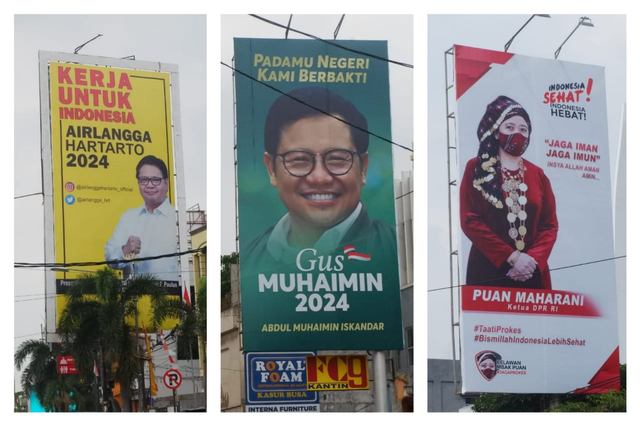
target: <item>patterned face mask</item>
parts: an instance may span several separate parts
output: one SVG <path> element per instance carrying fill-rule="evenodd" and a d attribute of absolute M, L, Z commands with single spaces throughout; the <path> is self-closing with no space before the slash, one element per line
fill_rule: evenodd
<path fill-rule="evenodd" d="M 497 134 L 497 138 L 500 143 L 501 148 L 508 154 L 517 157 L 521 156 L 526 150 L 529 144 L 529 138 L 520 133 L 516 133 L 508 135 L 498 132 Z"/>
<path fill-rule="evenodd" d="M 491 379 L 495 374 L 495 370 L 490 368 L 486 368 L 481 370 L 482 373 L 486 378 Z"/>

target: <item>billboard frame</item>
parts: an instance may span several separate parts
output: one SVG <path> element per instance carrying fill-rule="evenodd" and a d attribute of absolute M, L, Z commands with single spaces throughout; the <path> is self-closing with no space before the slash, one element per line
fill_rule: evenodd
<path fill-rule="evenodd" d="M 236 158 L 238 165 L 236 165 L 236 180 L 241 180 L 237 186 L 239 188 L 243 187 L 241 178 L 243 174 L 242 173 L 242 164 L 251 164 L 251 173 L 261 174 L 260 176 L 264 175 L 265 179 L 268 176 L 261 170 L 257 172 L 259 168 L 254 165 L 262 165 L 264 150 L 260 148 L 253 148 L 261 145 L 256 143 L 253 147 L 249 148 L 254 151 L 252 159 L 259 159 L 254 161 L 251 163 L 245 161 L 251 156 L 251 152 L 245 149 L 245 153 L 242 155 L 238 155 L 240 152 L 239 147 L 243 146 L 243 141 L 262 141 L 264 138 L 263 133 L 264 126 L 261 126 L 263 120 L 266 120 L 268 113 L 278 99 L 283 99 L 287 96 L 301 102 L 296 96 L 302 97 L 304 102 L 305 96 L 311 96 L 308 94 L 299 95 L 299 92 L 295 92 L 297 96 L 291 95 L 295 91 L 304 90 L 309 88 L 314 89 L 325 89 L 328 91 L 335 91 L 336 95 L 343 96 L 351 102 L 353 102 L 357 105 L 359 103 L 353 99 L 359 99 L 356 95 L 363 90 L 356 87 L 356 83 L 372 83 L 370 82 L 379 79 L 382 83 L 381 76 L 386 75 L 384 80 L 387 88 L 385 88 L 386 94 L 380 90 L 381 94 L 378 97 L 382 99 L 383 96 L 388 96 L 388 69 L 381 66 L 373 66 L 369 70 L 369 62 L 360 64 L 375 78 L 373 80 L 370 78 L 368 82 L 364 79 L 361 81 L 352 81 L 348 82 L 352 87 L 346 87 L 348 86 L 341 87 L 337 91 L 333 81 L 327 81 L 323 83 L 318 83 L 318 80 L 313 79 L 309 80 L 305 78 L 295 70 L 291 71 L 287 71 L 287 75 L 292 77 L 289 79 L 279 80 L 277 84 L 273 83 L 276 88 L 274 92 L 280 92 L 280 95 L 270 92 L 268 96 L 260 96 L 259 99 L 260 108 L 259 109 L 260 113 L 251 117 L 252 128 L 244 133 L 243 135 L 240 135 L 238 129 L 243 129 L 243 126 L 236 126 L 237 133 L 236 138 L 237 139 L 236 144 Z M 296 330 L 296 326 L 305 325 L 311 325 L 318 328 L 314 329 L 316 333 L 321 332 L 326 336 L 331 333 L 339 332 L 339 327 L 346 324 L 344 331 L 349 331 L 348 326 L 359 324 L 373 325 L 372 320 L 360 320 L 357 322 L 351 318 L 346 318 L 337 322 L 333 321 L 333 322 L 326 320 L 318 315 L 315 314 L 315 312 L 326 311 L 334 311 L 332 310 L 325 310 L 321 307 L 317 310 L 310 310 L 315 317 L 309 317 L 314 320 L 302 320 L 298 317 L 291 316 L 285 320 L 265 320 L 265 317 L 259 322 L 254 319 L 258 316 L 252 313 L 258 313 L 260 310 L 247 310 L 248 305 L 245 303 L 253 298 L 248 298 L 243 292 L 243 319 L 245 327 L 244 332 L 245 351 L 269 351 L 276 352 L 289 351 L 304 350 L 309 348 L 309 345 L 297 343 L 292 344 L 290 338 L 288 342 L 282 338 L 278 337 L 278 342 L 271 347 L 262 348 L 264 347 L 257 348 L 260 340 L 264 340 L 264 337 L 260 337 L 260 335 L 266 336 L 266 331 L 259 329 L 276 325 L 280 326 L 282 324 L 286 325 L 285 329 L 276 331 L 281 336 L 280 331 L 285 332 L 289 331 L 297 333 L 307 333 L 305 329 L 300 328 Z M 259 51 L 264 55 L 264 51 L 272 51 L 276 52 L 276 46 L 268 46 L 268 50 L 263 44 L 278 42 L 283 42 L 283 40 L 278 39 L 246 38 L 235 38 L 235 44 L 236 54 L 234 58 L 235 81 L 235 102 L 236 106 L 240 104 L 239 100 L 241 100 L 244 95 L 245 102 L 250 99 L 252 103 L 254 99 L 258 99 L 254 92 L 250 92 L 246 90 L 239 90 L 240 86 L 238 78 L 238 73 L 248 79 L 254 80 L 253 82 L 243 83 L 242 87 L 253 85 L 262 89 L 261 91 L 267 91 L 258 84 L 261 84 L 267 86 L 271 86 L 271 84 L 263 83 L 264 78 L 260 76 L 259 66 L 253 60 L 249 62 L 246 58 L 250 53 L 252 54 Z M 282 215 L 288 211 L 288 208 L 276 215 L 260 227 L 253 227 L 256 229 L 250 229 L 246 227 L 244 232 L 241 232 L 247 237 L 239 239 L 240 251 L 241 265 L 248 265 L 242 262 L 244 252 L 246 257 L 249 253 L 248 248 L 255 250 L 263 244 L 269 237 L 271 232 L 274 228 L 273 226 L 267 227 L 270 225 L 277 224 L 279 219 L 284 218 Z M 355 343 L 351 342 L 347 343 L 338 342 L 337 345 L 335 341 L 329 344 L 323 342 L 323 346 L 320 348 L 315 348 L 321 350 L 360 350 L 365 349 L 374 351 L 384 349 L 388 349 L 387 345 L 394 345 L 394 348 L 402 348 L 403 337 L 401 324 L 401 320 L 398 322 L 399 326 L 397 343 L 391 344 L 388 342 L 380 344 L 381 340 L 374 342 L 373 338 L 368 341 L 369 342 Z M 321 70 L 317 72 L 324 72 L 324 70 L 330 66 L 325 64 L 321 65 L 321 61 L 316 64 L 315 60 L 316 56 L 325 58 L 341 56 L 330 51 L 323 51 L 320 53 L 313 52 L 313 54 L 307 51 L 305 54 L 308 61 L 304 64 L 299 64 L 294 67 L 301 67 L 301 73 L 303 69 L 308 70 Z M 258 281 L 258 275 L 263 273 L 260 269 L 254 266 L 253 270 L 247 267 L 243 268 L 240 273 L 241 287 L 247 287 L 245 278 L 250 278 L 253 280 Z M 272 188 L 274 186 L 273 181 L 270 188 L 267 184 L 263 185 L 269 189 L 269 198 L 267 202 L 278 206 L 278 210 L 287 204 L 281 201 L 281 197 L 279 201 L 276 191 L 277 190 Z M 379 210 L 384 214 L 381 220 L 388 222 L 388 225 L 395 230 L 397 229 L 397 219 L 395 215 L 395 209 L 388 209 L 390 212 Z M 242 192 L 238 189 L 237 190 L 236 198 L 237 197 L 239 206 L 238 209 L 240 211 L 238 220 L 240 228 L 248 224 L 252 224 L 252 221 L 242 220 L 243 202 Z M 366 108 L 367 112 L 362 112 L 363 115 L 367 117 L 368 120 L 372 120 L 371 117 L 376 117 L 384 115 L 385 113 L 384 109 L 380 108 L 380 111 L 372 110 L 370 106 L 375 104 L 373 103 L 368 103 Z M 293 55 L 301 49 L 298 45 L 302 42 L 306 43 L 310 41 L 298 40 L 290 41 L 290 43 L 296 42 L 295 46 L 285 48 L 280 48 L 281 52 L 277 54 L 282 56 L 284 51 L 289 51 L 294 52 L 289 54 L 289 56 Z M 372 326 L 366 331 L 377 331 L 369 333 L 371 337 L 375 333 L 379 334 L 381 329 L 383 328 L 377 325 L 384 325 L 384 333 L 387 332 L 387 326 L 384 322 L 375 323 L 375 328 Z M 372 156 L 372 158 L 388 160 L 388 164 L 393 165 L 393 150 L 389 148 L 388 153 L 383 156 L 378 157 Z M 350 46 L 348 43 L 381 43 L 384 41 L 372 40 L 352 40 L 348 41 L 340 41 Z M 299 316 L 299 312 L 305 312 L 309 313 L 306 306 L 302 305 L 299 305 L 299 310 L 293 304 L 292 310 L 293 314 Z M 246 327 L 251 323 L 252 346 L 247 349 L 247 331 Z M 237 53 L 239 48 L 239 41 L 245 44 L 250 43 L 249 45 L 250 49 L 245 47 L 246 54 L 240 55 Z M 395 253 L 393 257 L 393 263 L 397 265 L 398 261 L 397 248 L 397 238 L 394 234 L 394 239 L 393 246 L 395 250 Z M 384 176 L 383 173 L 387 173 L 386 164 L 380 161 L 376 166 L 380 172 L 381 176 Z M 387 129 L 382 125 L 377 125 L 381 129 L 376 132 L 371 132 L 374 136 L 381 135 L 386 135 Z M 321 256 L 331 253 L 331 256 L 335 255 L 340 257 L 340 262 L 345 256 L 346 252 L 342 253 L 339 254 L 332 249 L 333 253 L 327 250 L 326 254 L 323 253 Z M 382 50 L 384 46 L 385 56 L 388 53 L 388 47 L 385 41 L 383 46 L 372 45 L 377 49 Z M 394 281 L 399 281 L 399 271 L 396 271 L 388 275 L 389 277 L 393 276 Z M 353 245 L 350 246 L 345 242 L 341 243 L 345 251 L 349 250 L 354 251 Z M 381 152 L 382 154 L 383 150 L 383 146 L 376 145 L 372 142 L 370 146 Z M 373 195 L 373 191 L 369 191 L 370 188 L 377 189 L 370 184 L 362 193 L 365 196 L 365 192 Z M 385 184 L 390 186 L 390 190 L 389 197 L 393 193 L 392 180 L 388 180 L 390 184 Z M 266 276 L 262 275 L 264 280 L 273 280 L 272 278 L 277 276 L 270 275 Z M 362 210 L 363 214 L 356 216 L 368 219 L 366 210 Z M 295 265 L 293 261 L 295 258 L 288 254 L 286 255 L 292 260 L 287 262 L 292 265 Z M 250 312 L 252 317 L 251 322 L 247 321 L 247 312 Z M 244 200 L 244 204 L 246 208 L 248 198 L 245 193 Z M 243 118 L 235 117 L 234 118 L 236 122 L 242 122 Z M 270 336 L 270 342 L 275 343 L 276 341 L 274 336 Z M 365 255 L 369 253 L 367 249 L 360 249 Z M 352 271 L 360 273 L 362 272 L 354 267 Z M 393 213 L 393 219 L 389 219 L 389 212 Z M 310 108 L 312 109 L 319 110 L 316 106 L 311 105 Z M 398 298 L 400 293 L 400 284 L 398 283 Z M 364 196 L 362 207 L 367 203 Z M 364 259 L 354 257 L 355 260 L 364 261 Z M 336 77 L 336 82 L 345 82 L 341 80 Z M 318 325 L 327 328 L 322 331 Z M 258 73 L 256 77 L 252 76 L 252 73 Z M 386 187 L 382 187 L 384 191 L 389 191 Z M 235 66 L 243 70 L 244 71 L 236 70 Z M 395 324 L 393 324 L 390 329 L 395 329 Z M 369 52 L 370 50 L 362 48 L 360 49 Z M 258 40 L 261 44 L 259 45 L 254 41 Z M 380 214 L 372 208 L 372 212 Z M 302 304 L 306 304 L 306 300 L 302 300 Z M 381 120 L 378 120 L 378 123 L 385 123 Z M 280 260 L 283 266 L 287 264 Z M 323 340 L 328 342 L 329 339 L 323 338 Z M 334 303 L 329 303 L 329 308 L 333 308 L 330 306 Z M 316 343 L 311 344 L 311 347 L 317 344 L 317 340 Z M 259 117 L 257 123 L 255 117 Z M 255 204 L 255 198 L 251 201 Z M 383 237 L 384 233 L 378 233 Z M 266 251 L 260 251 L 260 253 L 266 253 Z M 272 315 L 269 319 L 275 319 Z M 243 119 L 249 121 L 248 117 Z M 277 210 L 272 209 L 273 212 L 277 212 Z M 263 259 L 258 260 L 264 263 Z M 239 61 L 240 57 L 244 61 Z M 249 243 L 254 243 L 252 247 Z M 297 309 L 293 313 L 293 308 Z M 327 314 L 322 312 L 322 316 Z M 381 139 L 384 140 L 384 138 L 377 136 Z M 244 154 L 244 162 L 240 161 L 243 159 Z M 362 55 L 367 55 L 363 53 L 359 53 Z M 254 257 L 253 259 L 258 259 L 258 257 Z M 355 312 L 352 306 L 351 310 Z M 362 256 L 362 254 L 353 254 L 358 255 Z M 352 45 L 350 49 L 354 49 Z M 362 104 L 362 100 L 358 101 Z M 352 212 L 362 212 L 360 211 L 354 211 Z M 249 238 L 253 236 L 253 240 Z M 258 265 L 258 261 L 254 262 Z M 343 302 L 347 302 L 344 298 Z M 394 323 L 388 321 L 389 324 Z M 385 146 L 384 150 L 388 149 Z M 306 248 L 311 249 L 315 251 L 313 248 Z M 341 55 L 347 55 L 342 53 L 341 53 Z M 341 83 L 334 83 L 337 85 Z M 336 267 L 341 269 L 343 267 Z M 368 170 L 371 171 L 372 167 Z M 285 68 L 285 65 L 281 66 Z M 287 65 L 286 67 L 292 68 L 290 67 Z M 294 77 L 298 75 L 298 78 Z M 236 110 L 236 116 L 238 114 Z M 263 203 L 264 206 L 267 203 Z M 356 231 L 358 228 L 354 228 Z M 311 246 L 309 243 L 307 246 Z M 381 244 L 379 247 L 383 247 Z M 390 255 L 388 259 L 391 259 Z M 272 271 L 270 274 L 274 274 Z M 377 121 L 374 120 L 372 123 Z M 351 55 L 355 57 L 356 55 Z M 311 72 L 316 73 L 316 71 Z M 388 108 L 390 109 L 390 104 Z M 390 128 L 388 132 L 390 133 Z M 385 291 L 387 290 L 385 286 Z M 300 294 L 304 296 L 305 294 Z M 369 61 L 369 59 L 365 60 Z M 299 251 L 298 255 L 300 255 Z M 291 320 L 296 319 L 298 320 Z"/>
<path fill-rule="evenodd" d="M 548 371 L 555 372 L 556 366 L 546 362 L 546 353 L 553 354 L 557 358 L 560 355 L 568 354 L 577 358 L 575 351 L 568 350 L 566 353 L 562 353 L 562 346 L 553 352 L 551 350 L 545 352 L 544 363 L 542 367 L 529 361 L 535 368 L 545 370 L 545 380 L 522 382 L 521 383 L 505 382 L 490 389 L 483 388 L 486 384 L 478 384 L 475 377 L 472 380 L 468 373 L 470 369 L 475 372 L 475 368 L 479 369 L 479 363 L 483 360 L 477 356 L 483 354 L 493 353 L 494 368 L 489 367 L 488 370 L 497 368 L 505 374 L 523 374 L 526 375 L 527 363 L 519 361 L 518 356 L 509 355 L 508 357 L 503 357 L 495 351 L 501 348 L 506 352 L 508 350 L 518 354 L 518 351 L 505 347 L 512 343 L 536 344 L 536 345 L 585 346 L 585 342 L 599 337 L 598 335 L 589 333 L 588 335 L 585 331 L 591 331 L 594 328 L 585 326 L 585 322 L 573 324 L 570 319 L 561 324 L 560 321 L 546 322 L 554 326 L 550 334 L 548 331 L 552 326 L 546 326 L 543 332 L 548 334 L 541 338 L 523 335 L 523 337 L 491 337 L 489 338 L 481 333 L 500 333 L 500 327 L 498 327 L 497 332 L 490 327 L 488 331 L 481 321 L 488 321 L 483 318 L 473 317 L 491 313 L 491 315 L 501 315 L 511 311 L 515 314 L 526 315 L 507 319 L 509 321 L 513 320 L 513 329 L 518 331 L 513 333 L 520 334 L 520 329 L 515 326 L 529 327 L 531 325 L 524 320 L 528 315 L 543 315 L 546 319 L 575 318 L 598 318 L 604 323 L 598 323 L 599 329 L 615 327 L 615 319 L 615 292 L 613 298 L 609 289 L 609 292 L 598 284 L 607 280 L 606 276 L 611 273 L 612 268 L 602 267 L 601 272 L 598 271 L 598 277 L 601 274 L 600 280 L 593 280 L 589 284 L 590 287 L 575 289 L 571 285 L 567 285 L 567 278 L 559 274 L 554 279 L 560 278 L 552 289 L 550 282 L 546 285 L 542 282 L 539 285 L 530 287 L 528 290 L 526 286 L 490 285 L 487 288 L 489 290 L 501 289 L 499 286 L 504 286 L 505 289 L 513 289 L 517 291 L 516 298 L 533 294 L 534 291 L 545 297 L 537 307 L 533 306 L 533 309 L 529 305 L 517 306 L 517 308 L 507 307 L 508 309 L 496 305 L 484 304 L 482 307 L 479 303 L 474 306 L 471 305 L 470 289 L 464 285 L 480 286 L 484 284 L 481 279 L 469 279 L 468 275 L 466 281 L 460 277 L 465 275 L 465 269 L 468 269 L 471 262 L 469 240 L 471 245 L 477 244 L 464 228 L 464 218 L 462 207 L 457 212 L 460 212 L 462 224 L 458 229 L 458 239 L 456 240 L 458 246 L 454 252 L 452 243 L 450 241 L 451 266 L 453 266 L 453 255 L 457 256 L 456 278 L 458 280 L 458 321 L 454 323 L 454 301 L 452 301 L 451 316 L 452 317 L 452 341 L 455 340 L 455 326 L 458 326 L 459 339 L 467 348 L 460 347 L 462 362 L 466 359 L 468 362 L 462 363 L 462 393 L 466 395 L 472 395 L 476 393 L 490 392 L 489 393 L 558 393 L 559 392 L 601 393 L 619 387 L 619 373 L 616 375 L 617 367 L 616 364 L 619 363 L 619 343 L 610 339 L 606 343 L 599 343 L 598 348 L 604 348 L 598 355 L 590 360 L 591 365 L 583 364 L 587 369 L 572 371 L 572 375 L 561 375 L 552 380 L 547 380 Z M 475 122 L 473 120 L 467 125 L 470 110 L 470 103 L 475 102 L 472 112 L 475 114 L 482 112 L 485 105 L 480 100 L 484 98 L 494 99 L 496 82 L 501 77 L 506 76 L 512 79 L 520 78 L 523 69 L 530 69 L 527 67 L 533 61 L 549 61 L 543 58 L 530 57 L 525 55 L 508 54 L 478 47 L 455 45 L 456 51 L 454 55 L 454 85 L 447 86 L 447 95 L 450 95 L 449 89 L 455 86 L 456 112 L 450 112 L 447 98 L 447 119 L 453 118 L 456 120 L 464 115 L 465 127 L 456 122 L 456 134 L 453 136 L 453 146 L 450 144 L 449 123 L 447 122 L 447 142 L 448 148 L 457 150 L 457 171 L 454 172 L 454 179 L 451 179 L 451 165 L 448 163 L 449 180 L 449 211 L 451 220 L 458 215 L 451 213 L 452 187 L 463 187 L 458 191 L 462 200 L 462 191 L 471 187 L 470 162 L 468 163 L 465 171 L 464 163 L 466 159 L 473 158 L 471 154 L 476 152 L 464 144 L 459 148 L 457 141 L 466 141 L 475 139 Z M 563 65 L 563 68 L 559 71 L 554 68 L 550 71 L 543 67 L 544 72 L 540 72 L 540 77 L 536 73 L 540 67 L 537 62 L 536 63 L 536 72 L 533 72 L 524 80 L 531 83 L 527 88 L 529 91 L 525 93 L 524 99 L 529 101 L 521 103 L 528 106 L 533 114 L 531 117 L 536 120 L 546 116 L 564 119 L 586 120 L 586 113 L 584 108 L 582 110 L 584 115 L 576 113 L 571 116 L 554 111 L 554 100 L 548 100 L 548 94 L 552 97 L 556 86 L 550 83 L 555 83 L 556 74 L 561 75 L 565 80 L 574 80 L 582 85 L 576 89 L 584 89 L 584 91 L 576 90 L 575 96 L 572 92 L 567 95 L 566 102 L 564 96 L 564 87 L 559 88 L 558 103 L 590 102 L 590 96 L 592 101 L 590 110 L 600 113 L 597 117 L 606 117 L 606 85 L 604 83 L 604 67 L 592 64 L 572 63 L 567 61 L 561 61 L 569 65 Z M 569 163 L 559 165 L 560 163 L 548 161 L 546 157 L 561 157 L 579 161 L 594 163 L 601 159 L 600 155 L 593 155 L 586 158 L 581 156 L 569 157 L 569 151 L 573 149 L 570 142 L 576 144 L 576 150 L 592 151 L 592 145 L 585 143 L 583 148 L 579 142 L 581 138 L 589 140 L 589 135 L 586 138 L 584 130 L 603 129 L 606 133 L 607 123 L 605 118 L 604 125 L 586 123 L 580 128 L 576 125 L 569 129 L 574 134 L 560 133 L 555 130 L 560 126 L 556 123 L 548 124 L 545 122 L 546 127 L 541 125 L 537 128 L 548 135 L 536 138 L 541 141 L 544 138 L 544 142 L 552 147 L 557 143 L 559 147 L 565 148 L 565 141 L 569 141 L 566 148 L 568 151 L 557 154 L 555 150 L 548 150 L 549 152 L 545 158 L 544 154 L 548 149 L 538 147 L 536 152 L 534 149 L 532 157 L 536 164 L 545 164 L 538 169 L 549 175 L 549 180 L 557 185 L 580 178 L 573 176 L 565 178 L 571 171 L 583 171 L 582 167 L 573 167 L 570 160 L 567 160 Z M 593 199 L 600 202 L 599 206 L 604 206 L 598 211 L 604 219 L 603 225 L 608 223 L 610 196 L 607 196 L 604 191 L 611 191 L 608 184 L 608 137 L 600 135 L 598 140 L 603 140 L 604 152 L 602 160 L 605 165 L 593 170 L 597 174 L 600 173 L 600 168 L 604 169 L 605 182 L 601 186 L 605 189 L 597 188 L 595 190 L 596 198 Z M 574 234 L 565 232 L 562 239 L 555 240 L 555 235 L 551 245 L 558 243 L 565 244 L 563 250 L 556 249 L 554 261 L 562 266 L 582 266 L 579 261 L 568 262 L 565 254 L 575 253 L 567 250 L 567 243 L 570 240 L 566 236 L 573 236 Z M 608 241 L 610 239 L 609 232 L 606 226 L 600 235 L 598 243 L 604 253 L 600 256 L 601 260 L 609 260 L 607 257 L 612 245 Z M 507 92 L 490 104 L 483 118 L 489 116 L 489 119 L 495 110 L 490 110 L 489 107 L 501 108 L 504 104 L 499 103 L 505 100 L 513 104 L 515 102 L 505 95 L 511 96 L 512 93 L 501 89 L 501 93 Z M 477 70 L 471 71 L 473 67 L 468 64 L 473 61 L 490 64 L 486 67 L 494 73 L 479 73 Z M 585 332 L 586 339 L 574 339 L 574 336 L 560 337 L 561 334 L 569 334 L 568 332 L 557 332 L 569 330 L 572 334 L 575 331 Z M 566 204 L 558 204 L 558 218 L 563 218 L 566 224 L 567 211 Z M 481 125 L 486 127 L 476 132 L 481 142 L 491 133 L 484 133 L 488 126 L 485 121 L 481 121 Z M 555 189 L 557 195 L 566 195 L 568 192 L 567 186 L 558 185 Z M 476 353 L 479 350 L 484 347 L 481 343 L 496 343 L 493 347 L 484 349 Z M 582 174 L 581 178 L 598 179 L 595 174 Z M 510 302 L 511 292 L 504 293 L 505 297 L 501 302 Z M 542 273 L 554 270 L 547 265 L 540 267 Z M 469 360 L 469 356 L 475 353 L 475 368 Z M 556 136 L 557 141 L 549 137 L 548 133 L 559 133 L 561 136 Z M 450 284 L 453 296 L 453 287 L 456 285 L 452 273 Z M 466 335 L 472 335 L 480 329 L 480 335 L 476 335 L 472 341 Z M 554 204 L 553 194 L 550 189 L 546 192 L 552 194 L 547 200 Z M 555 220 L 556 207 L 553 205 L 553 221 L 562 222 L 561 219 Z M 534 171 L 530 173 L 535 174 L 535 164 L 530 162 L 529 169 Z M 445 70 L 447 70 L 447 56 L 451 50 L 445 52 Z M 462 183 L 458 186 L 456 178 L 464 176 Z M 543 314 L 538 312 L 547 312 L 547 306 L 551 305 L 550 311 L 555 313 Z M 480 372 L 486 381 L 491 381 L 493 376 L 486 376 Z M 500 123 L 499 121 L 491 128 L 491 132 L 494 132 Z M 562 175 L 556 169 L 566 169 L 568 172 Z M 465 94 L 464 110 L 461 111 L 463 94 Z M 562 388 L 568 384 L 572 386 L 568 392 Z M 461 70 L 458 70 L 457 59 L 461 59 Z M 586 92 L 587 98 L 579 98 L 580 93 Z M 541 262 L 546 262 L 543 254 L 538 254 L 542 260 Z M 472 325 L 476 322 L 472 332 L 467 322 Z M 453 232 L 452 223 L 450 222 L 450 236 Z M 593 144 L 596 147 L 593 150 L 598 153 L 598 144 Z M 532 303 L 529 300 L 521 301 L 527 304 Z M 551 109 L 543 107 L 550 103 Z M 493 172 L 487 169 L 483 163 L 483 170 Z M 475 189 L 480 189 L 474 180 Z M 499 233 L 494 227 L 491 232 Z M 460 133 L 461 129 L 466 129 L 464 134 Z M 569 296 L 576 299 L 569 302 Z M 571 310 L 572 306 L 580 307 L 574 310 Z M 500 120 L 505 117 L 506 112 L 500 117 Z M 469 352 L 469 348 L 473 345 L 473 351 Z M 484 84 L 475 85 L 481 80 Z M 564 270 L 564 268 L 558 267 L 555 270 Z M 589 240 L 580 240 L 580 242 L 590 242 Z M 587 168 L 584 169 L 588 173 L 591 169 Z M 521 100 L 519 91 L 517 99 Z M 472 90 L 466 91 L 473 86 L 474 92 Z M 445 75 L 448 83 L 449 75 Z M 543 188 L 544 182 L 538 186 Z M 495 204 L 496 208 L 500 208 L 499 204 Z M 498 321 L 492 317 L 490 321 Z M 518 103 L 517 107 L 524 109 Z M 489 201 L 497 202 L 495 198 Z M 482 155 L 485 160 L 487 154 Z M 498 64 L 497 67 L 493 67 L 493 64 Z M 569 307 L 563 311 L 564 306 Z M 455 344 L 454 344 L 454 357 L 455 357 Z M 527 117 L 525 111 L 523 117 Z M 522 152 L 516 156 L 522 156 Z M 559 178 L 565 178 L 565 182 Z M 464 206 L 460 200 L 460 206 Z M 571 230 L 570 227 L 563 230 Z M 522 249 L 516 245 L 516 249 Z M 575 88 L 565 89 L 568 91 Z M 528 123 L 529 129 L 532 124 Z M 466 261 L 469 254 L 469 261 Z M 561 259 L 565 262 L 558 262 Z M 554 332 L 558 337 L 553 336 Z M 608 381 L 606 386 L 603 383 Z M 540 387 L 534 390 L 533 387 Z M 593 96 L 591 90 L 594 89 Z M 558 109 L 562 110 L 562 105 Z M 461 156 L 463 150 L 465 154 Z M 521 190 L 526 191 L 526 187 Z M 575 293 L 577 289 L 580 293 Z M 486 181 L 491 179 L 491 176 Z"/>
<path fill-rule="evenodd" d="M 457 393 L 461 392 L 462 382 L 462 378 L 458 381 L 456 361 L 462 361 L 461 360 L 461 351 L 462 345 L 460 335 L 460 319 L 461 313 L 460 309 L 461 293 L 460 281 L 459 276 L 458 249 L 457 244 L 454 250 L 454 242 L 458 242 L 453 236 L 453 226 L 452 191 L 457 191 L 458 186 L 457 161 L 457 153 L 452 160 L 456 162 L 455 173 L 453 179 L 451 174 L 452 168 L 451 150 L 457 150 L 457 132 L 451 132 L 449 122 L 450 118 L 455 123 L 457 119 L 454 111 L 451 111 L 449 101 L 450 91 L 455 91 L 454 46 L 444 52 L 446 123 L 447 166 L 449 230 L 449 249 L 450 291 L 451 305 L 450 309 L 451 329 L 452 355 L 452 367 L 454 391 Z M 456 326 L 458 329 L 458 348 L 460 352 L 460 358 L 456 359 Z M 449 79 L 449 71 L 448 60 L 451 60 L 451 71 L 452 69 L 451 82 Z M 456 322 L 454 312 L 456 303 L 458 308 Z M 457 291 L 454 299 L 454 291 L 457 287 Z M 453 144 L 450 143 L 453 138 Z"/>
<path fill-rule="evenodd" d="M 188 247 L 187 240 L 185 182 L 184 177 L 184 163 L 182 151 L 182 137 L 180 107 L 178 65 L 159 62 L 134 60 L 46 51 L 38 51 L 40 107 L 41 159 L 42 185 L 44 204 L 44 261 L 46 265 L 55 264 L 55 239 L 53 193 L 53 170 L 51 120 L 51 105 L 49 63 L 54 61 L 133 70 L 168 73 L 170 78 L 171 122 L 173 133 L 174 179 L 177 208 L 177 217 L 179 238 L 178 245 L 179 251 L 185 251 Z M 56 283 L 54 271 L 48 268 L 45 272 L 45 342 L 60 342 L 60 338 L 56 331 Z M 181 295 L 184 291 L 184 287 L 191 283 L 191 272 L 183 267 L 190 265 L 188 255 L 181 255 L 180 260 L 180 269 Z"/>

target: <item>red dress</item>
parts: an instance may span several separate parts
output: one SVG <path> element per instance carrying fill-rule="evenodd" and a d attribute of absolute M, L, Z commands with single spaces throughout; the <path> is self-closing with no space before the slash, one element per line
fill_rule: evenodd
<path fill-rule="evenodd" d="M 473 187 L 474 173 L 477 158 L 473 158 L 467 163 L 460 189 L 460 216 L 462 230 L 472 243 L 467 266 L 466 284 L 488 286 L 551 289 L 550 274 L 548 270 L 548 260 L 557 236 L 558 228 L 555 199 L 549 180 L 542 169 L 523 159 L 525 168 L 524 181 L 528 187 L 526 194 L 527 202 L 525 206 L 527 217 L 524 224 L 527 230 L 524 240 L 525 246 L 523 252 L 537 260 L 537 268 L 532 278 L 524 282 L 515 281 L 508 277 L 507 273 L 511 267 L 506 261 L 516 249 L 514 240 L 508 235 L 510 227 L 507 217 L 508 207 L 498 209 L 485 199 L 482 192 Z M 496 174 L 495 178 L 501 178 L 501 174 Z"/>

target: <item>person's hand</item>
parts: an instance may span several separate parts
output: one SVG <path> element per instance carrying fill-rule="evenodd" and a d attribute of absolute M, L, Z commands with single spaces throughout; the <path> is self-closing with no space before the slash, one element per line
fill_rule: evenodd
<path fill-rule="evenodd" d="M 135 254 L 139 254 L 140 252 L 141 245 L 141 241 L 139 237 L 135 236 L 129 236 L 127 243 L 123 246 L 122 251 L 123 249 L 123 254 L 126 255 L 133 253 Z"/>
<path fill-rule="evenodd" d="M 532 257 L 525 253 L 521 253 L 514 264 L 512 268 L 507 272 L 507 276 L 515 281 L 519 281 L 523 282 L 531 278 L 536 268 L 537 264 L 536 260 Z"/>

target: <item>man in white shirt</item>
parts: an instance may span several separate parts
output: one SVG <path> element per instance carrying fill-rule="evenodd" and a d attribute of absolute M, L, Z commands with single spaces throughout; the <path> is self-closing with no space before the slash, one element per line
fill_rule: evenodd
<path fill-rule="evenodd" d="M 154 156 L 148 155 L 141 159 L 136 168 L 136 178 L 138 182 L 139 190 L 144 202 L 142 206 L 129 210 L 122 215 L 111 237 L 105 247 L 105 257 L 107 261 L 116 261 L 109 264 L 113 269 L 123 270 L 124 277 L 128 278 L 132 274 L 153 274 L 157 279 L 165 281 L 178 281 L 178 257 L 168 257 L 131 263 L 121 261 L 125 260 L 177 253 L 177 240 L 176 213 L 167 196 L 168 185 L 168 172 L 165 163 L 160 159 Z"/>

